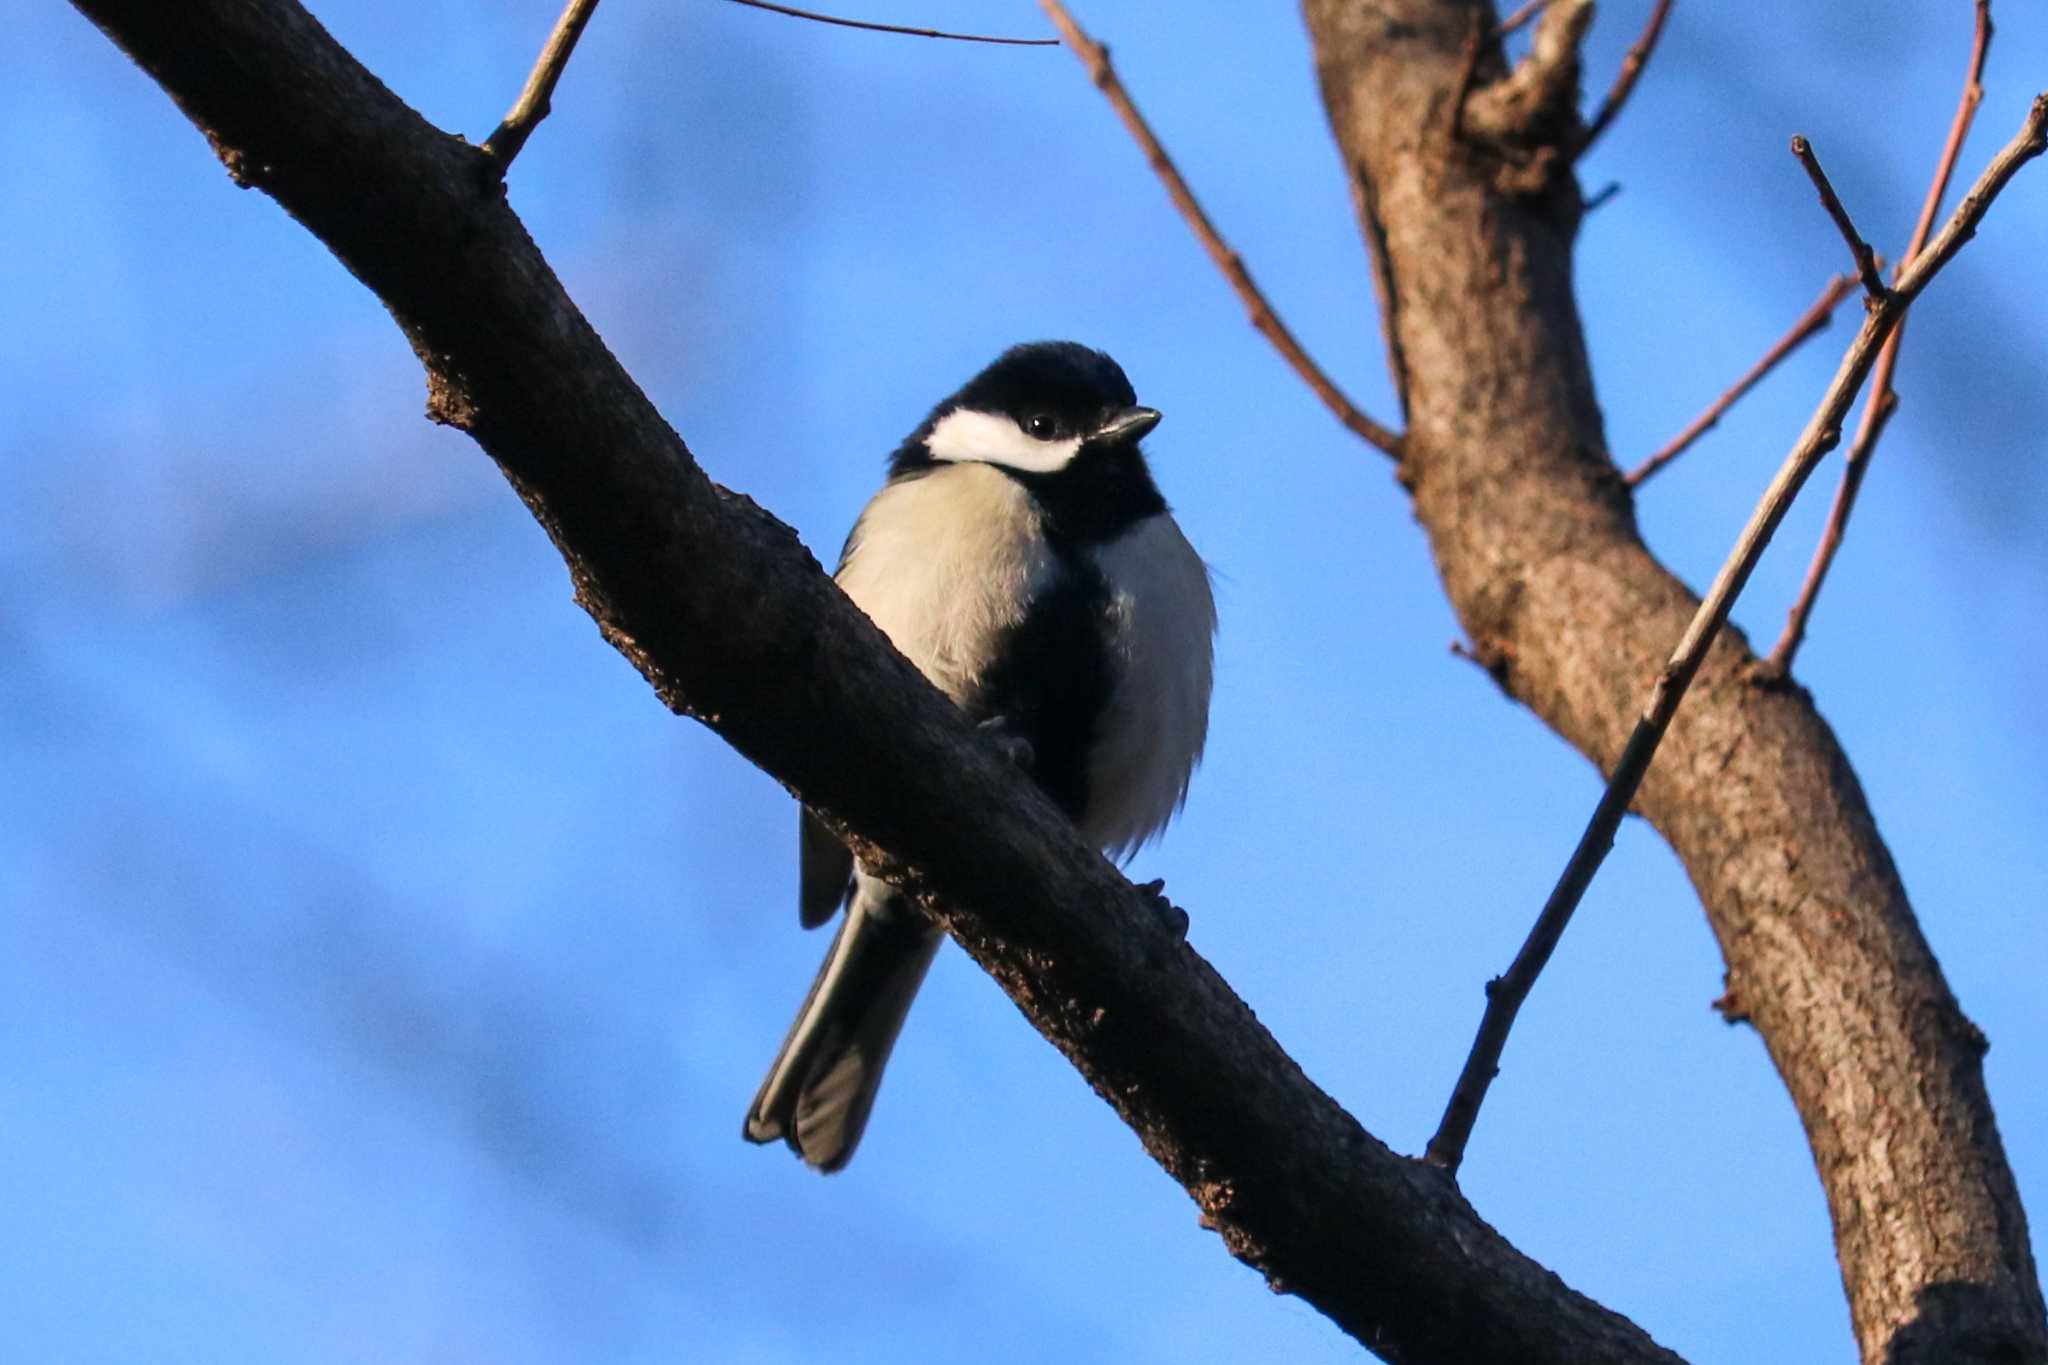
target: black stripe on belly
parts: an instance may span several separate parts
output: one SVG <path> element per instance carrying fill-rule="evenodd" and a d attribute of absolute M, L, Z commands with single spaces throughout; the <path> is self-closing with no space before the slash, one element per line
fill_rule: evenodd
<path fill-rule="evenodd" d="M 1001 717 L 1008 732 L 1029 741 L 1033 755 L 1032 775 L 1069 817 L 1079 820 L 1088 800 L 1088 755 L 1112 687 L 1107 584 L 1093 566 L 1062 556 L 1062 571 L 1055 583 L 1035 597 L 1023 620 L 1004 632 L 969 713 L 976 722 Z"/>

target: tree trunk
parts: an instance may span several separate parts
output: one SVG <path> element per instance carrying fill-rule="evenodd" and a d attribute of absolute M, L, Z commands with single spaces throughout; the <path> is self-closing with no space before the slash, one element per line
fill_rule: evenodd
<path fill-rule="evenodd" d="M 1482 139 L 1454 130 L 1464 90 L 1502 75 L 1491 5 L 1465 0 L 1306 0 L 1323 94 L 1359 210 L 1409 422 L 1403 471 L 1447 593 L 1478 655 L 1502 686 L 1600 767 L 1611 770 L 1650 685 L 1698 600 L 1651 556 L 1637 532 L 1631 496 L 1609 458 L 1572 291 L 1572 248 L 1582 204 L 1570 165 L 1574 120 L 1543 109 Z M 2022 1210 L 1981 1077 L 1985 1038 L 1961 1013 L 1923 937 L 1848 759 L 1802 687 L 1761 681 L 1746 641 L 1725 633 L 1691 689 L 1640 793 L 1637 808 L 1675 848 L 1699 894 L 1727 964 L 1727 1012 L 1756 1026 L 1802 1118 L 1826 1193 L 1855 1330 L 1867 1363 L 2043 1359 L 2043 1305 Z"/>

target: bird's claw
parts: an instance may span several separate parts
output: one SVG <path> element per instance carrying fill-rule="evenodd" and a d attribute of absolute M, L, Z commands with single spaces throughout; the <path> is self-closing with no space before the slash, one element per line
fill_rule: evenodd
<path fill-rule="evenodd" d="M 1138 884 L 1136 888 L 1146 897 L 1149 904 L 1161 923 L 1176 940 L 1185 940 L 1190 924 L 1189 915 L 1164 895 L 1165 881 L 1161 878 Z"/>
<path fill-rule="evenodd" d="M 1029 740 L 1013 731 L 1007 716 L 995 716 L 981 722 L 978 728 L 1012 764 L 1028 772 L 1032 767 L 1035 760 L 1035 752 Z"/>

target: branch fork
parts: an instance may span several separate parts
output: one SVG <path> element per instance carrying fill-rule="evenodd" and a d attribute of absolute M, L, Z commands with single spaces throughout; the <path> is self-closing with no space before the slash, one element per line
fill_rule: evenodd
<path fill-rule="evenodd" d="M 1861 236 L 1823 169 L 1808 139 L 1801 134 L 1791 138 L 1791 150 L 1814 184 L 1823 206 L 1845 241 L 1855 266 L 1856 274 L 1866 293 L 1869 306 L 1873 307 L 1885 301 L 1889 293 L 1879 274 L 1876 254 L 1868 242 Z"/>
<path fill-rule="evenodd" d="M 1467 89 L 1460 100 L 1454 127 L 1463 140 L 1490 148 L 1505 162 L 1496 182 L 1505 194 L 1532 194 L 1544 189 L 1565 166 L 1583 137 L 1576 110 L 1583 40 L 1595 14 L 1592 0 L 1551 0 L 1538 20 L 1529 52 L 1503 78 Z M 1472 70 L 1490 42 L 1483 29 L 1474 29 Z"/>

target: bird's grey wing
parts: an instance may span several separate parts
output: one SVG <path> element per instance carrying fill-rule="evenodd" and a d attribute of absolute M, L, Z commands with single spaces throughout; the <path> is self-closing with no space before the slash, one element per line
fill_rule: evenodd
<path fill-rule="evenodd" d="M 799 903 L 800 921 L 804 928 L 814 928 L 828 921 L 848 901 L 853 885 L 854 858 L 838 838 L 805 807 L 800 814 L 800 884 Z"/>

